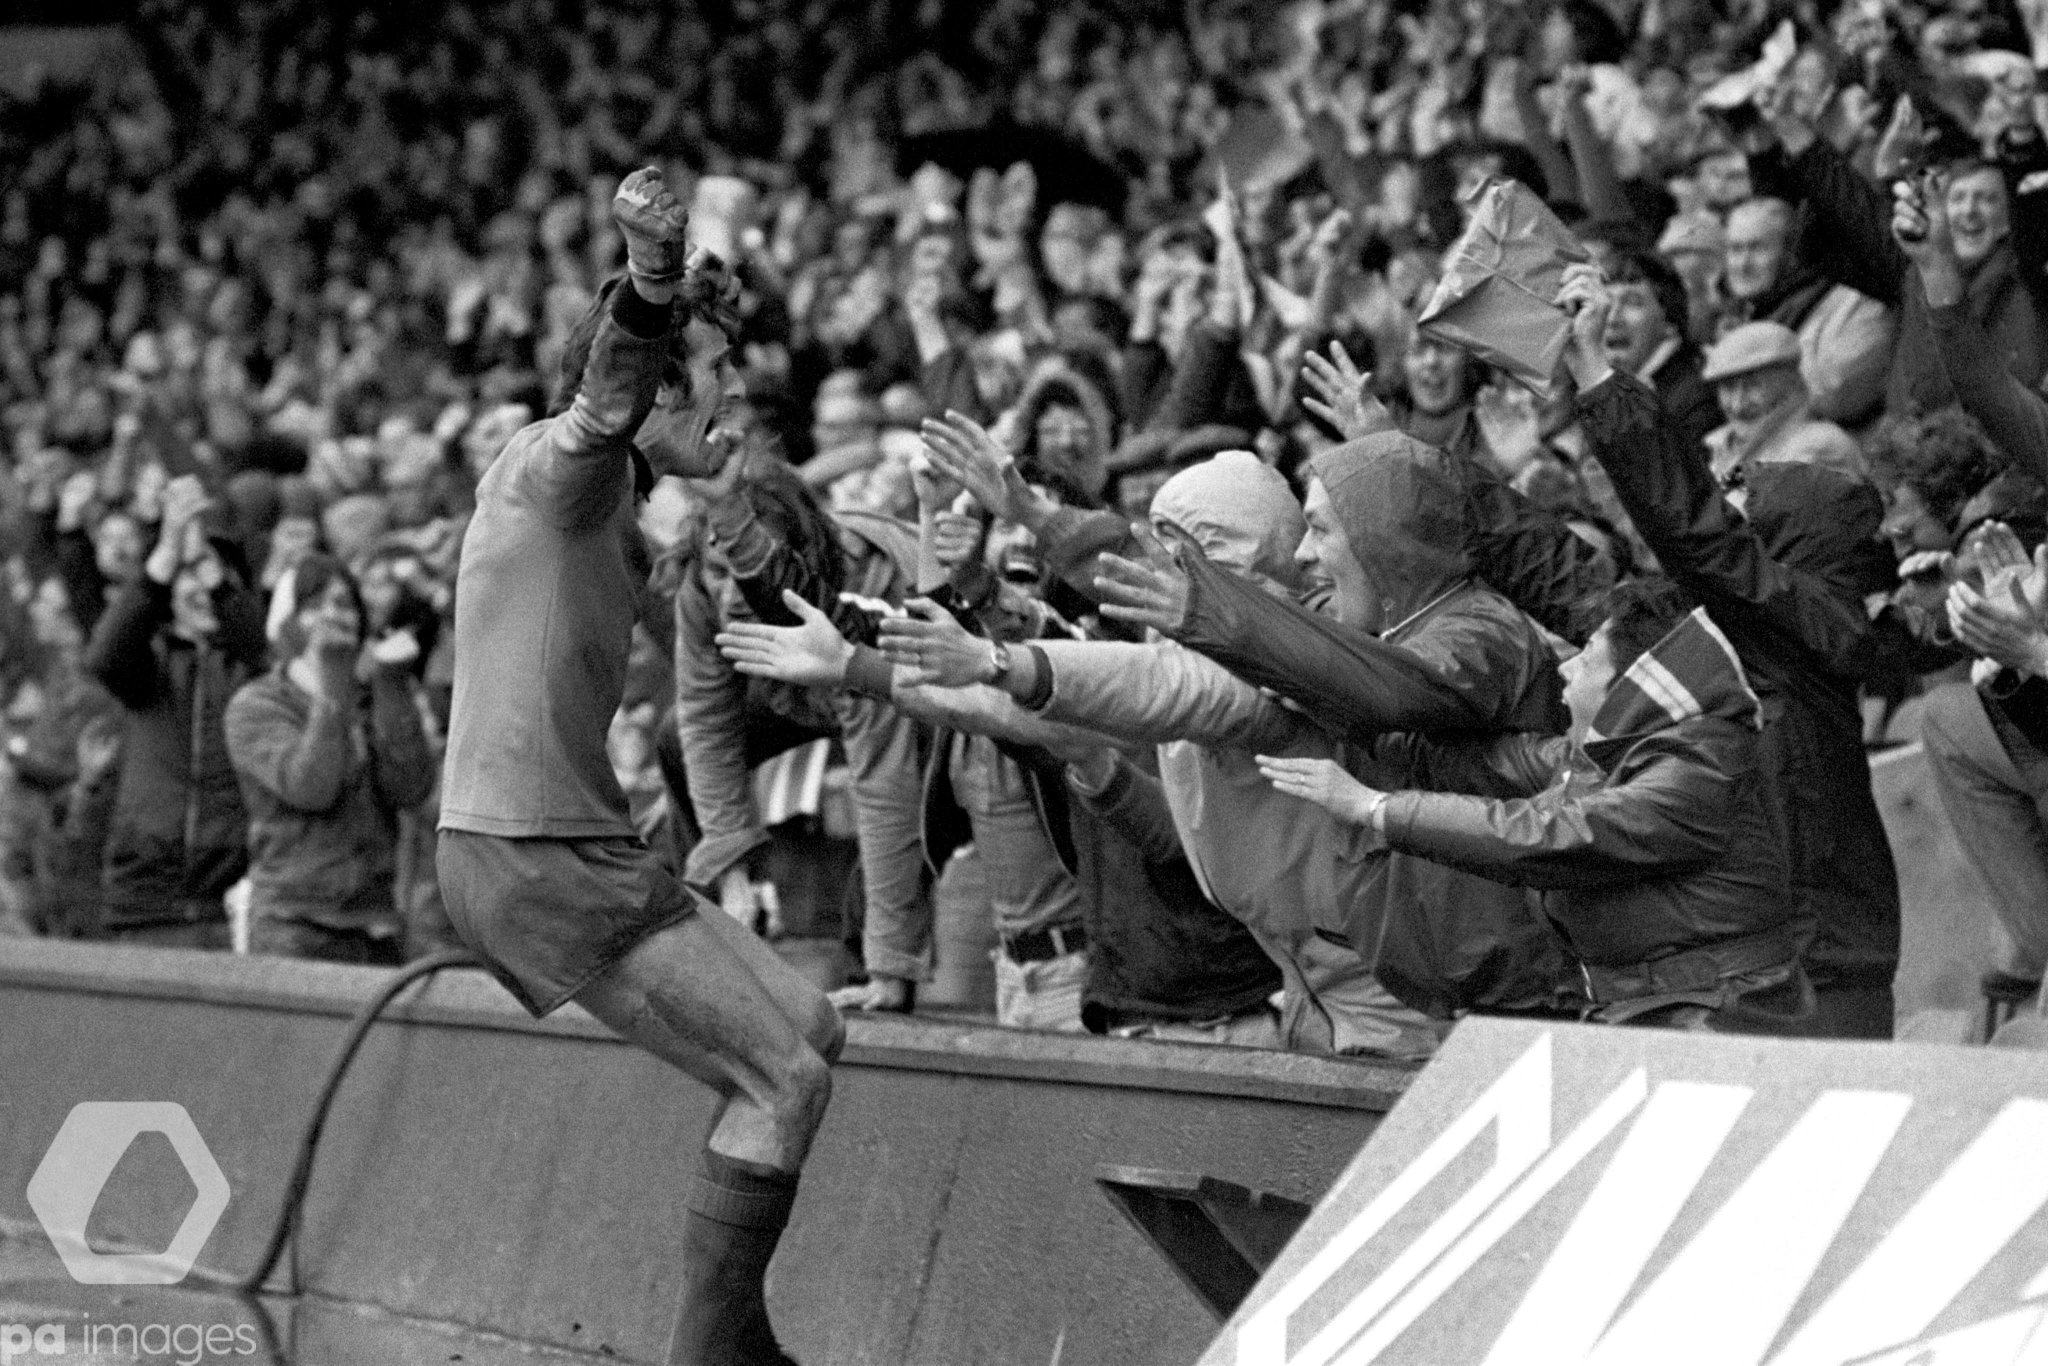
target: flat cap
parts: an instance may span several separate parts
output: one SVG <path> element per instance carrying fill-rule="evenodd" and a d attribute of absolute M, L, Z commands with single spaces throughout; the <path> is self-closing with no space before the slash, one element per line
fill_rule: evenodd
<path fill-rule="evenodd" d="M 1713 383 L 1781 364 L 1798 364 L 1801 358 L 1798 335 L 1789 328 L 1777 322 L 1760 321 L 1744 324 L 1733 329 L 1714 344 L 1705 357 L 1702 376 L 1706 382 Z"/>
<path fill-rule="evenodd" d="M 1675 214 L 1667 223 L 1654 247 L 1659 255 L 1668 255 L 1691 251 L 1720 255 L 1725 251 L 1725 234 L 1720 220 L 1710 212 L 1701 212 Z"/>

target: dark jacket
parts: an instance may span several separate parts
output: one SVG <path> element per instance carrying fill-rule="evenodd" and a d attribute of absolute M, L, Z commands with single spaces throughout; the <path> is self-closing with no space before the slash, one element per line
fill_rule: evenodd
<path fill-rule="evenodd" d="M 298 920 L 338 930 L 357 929 L 392 911 L 399 812 L 424 800 L 433 782 L 434 766 L 408 680 L 380 669 L 355 714 L 315 699 L 291 681 L 282 665 L 237 691 L 224 718 L 229 750 L 238 772 L 248 812 L 253 913 L 276 920 Z"/>
<path fill-rule="evenodd" d="M 1675 428 L 1689 444 L 1703 441 L 1707 434 L 1723 424 L 1725 419 L 1714 389 L 1702 378 L 1704 358 L 1699 348 L 1687 340 L 1653 375 L 1651 381 L 1665 422 Z"/>
<path fill-rule="evenodd" d="M 1102 793 L 1084 796 L 1070 791 L 1068 808 L 1085 924 L 1090 936 L 1088 976 L 1081 1015 L 1091 1032 L 1103 1032 L 1136 1018 L 1201 1021 L 1238 1014 L 1254 1008 L 1281 988 L 1281 974 L 1244 925 L 1207 900 L 1186 858 L 1157 777 L 1120 756 L 1115 777 Z"/>
<path fill-rule="evenodd" d="M 102 874 L 107 928 L 120 929 L 224 920 L 221 898 L 247 867 L 246 814 L 226 744 L 223 717 L 232 693 L 262 668 L 265 654 L 261 604 L 255 595 L 231 583 L 215 595 L 220 631 L 206 644 L 194 644 L 171 634 L 171 588 L 145 579 L 114 592 L 86 650 L 85 667 L 123 706 L 125 713 L 121 770 Z"/>
<path fill-rule="evenodd" d="M 1858 681 L 1938 667 L 1955 655 L 1925 646 L 1890 612 L 1871 617 L 1864 596 L 1890 580 L 1888 560 L 1875 540 L 1882 509 L 1874 489 L 1830 471 L 1800 466 L 1760 467 L 1751 479 L 1746 521 L 1723 499 L 1700 448 L 1681 446 L 1660 423 L 1648 390 L 1627 376 L 1615 376 L 1579 399 L 1582 427 L 1642 534 L 1670 574 L 1707 607 L 1734 645 L 1764 703 L 1763 768 L 1781 794 L 1787 820 L 1792 882 L 1804 926 L 1816 936 L 1807 961 L 1817 986 L 1888 984 L 1898 954 L 1899 904 L 1895 866 L 1870 786 L 1857 699 Z"/>
<path fill-rule="evenodd" d="M 767 840 L 748 783 L 746 732 L 751 703 L 803 726 L 839 731 L 849 764 L 865 906 L 864 951 L 867 969 L 910 980 L 930 975 L 930 923 L 919 840 L 922 765 L 930 736 L 886 705 L 848 693 L 830 694 L 745 678 L 720 654 L 713 639 L 726 620 L 738 614 L 782 626 L 796 623 L 779 596 L 787 588 L 830 614 L 844 632 L 872 640 L 873 616 L 816 580 L 817 570 L 749 512 L 719 533 L 733 575 L 713 583 L 700 566 L 685 575 L 675 597 L 677 718 L 686 771 L 686 795 L 704 835 L 687 859 L 684 879 L 708 887 Z M 828 533 L 839 537 L 844 590 L 864 599 L 900 601 L 914 576 L 916 534 L 898 521 L 871 513 L 832 513 Z"/>
<path fill-rule="evenodd" d="M 1525 614 L 1561 638 L 1582 644 L 1600 623 L 1604 593 L 1613 585 L 1613 566 L 1591 542 L 1573 532 L 1560 516 L 1538 505 L 1510 485 L 1488 461 L 1455 458 L 1455 467 L 1464 489 L 1468 552 L 1474 573 Z"/>
<path fill-rule="evenodd" d="M 1995 341 L 1971 315 L 1967 302 L 1926 312 L 1946 376 L 1966 414 L 1976 419 L 2013 467 L 2048 483 L 2048 402 L 2033 386 L 2000 367 Z"/>
<path fill-rule="evenodd" d="M 1911 262 L 1890 236 L 1891 201 L 1889 193 L 1872 182 L 1822 138 L 1799 156 L 1764 170 L 1803 195 L 1809 214 L 1809 242 L 1815 246 L 1815 266 L 1837 282 L 1901 310 L 1898 336 L 1886 389 L 1885 410 L 1888 414 L 1938 409 L 1956 400 Z M 2026 385 L 2037 383 L 2048 366 L 2048 330 L 2032 292 L 2023 281 L 2013 244 L 2003 242 L 1969 274 L 1964 308 L 1987 333 L 1999 366 Z"/>
<path fill-rule="evenodd" d="M 1121 395 L 1129 427 L 1134 430 L 1183 431 L 1210 424 L 1232 425 L 1254 430 L 1266 424 L 1252 380 L 1239 353 L 1240 334 L 1204 322 L 1190 329 L 1177 363 L 1156 343 L 1134 343 L 1124 348 Z"/>
<path fill-rule="evenodd" d="M 1598 1007 L 1647 998 L 1705 996 L 1697 1004 L 1719 1005 L 1725 979 L 1774 974 L 1776 986 L 1795 972 L 1797 943 L 1780 826 L 1759 761 L 1760 707 L 1730 646 L 1698 608 L 1613 681 L 1582 747 L 1565 738 L 1513 735 L 1451 743 L 1406 735 L 1375 745 L 1373 757 L 1413 790 L 1393 791 L 1384 807 L 1386 839 L 1396 849 L 1507 882 L 1544 889 L 1546 911 L 1582 964 Z"/>
<path fill-rule="evenodd" d="M 1470 579 L 1469 530 L 1459 473 L 1448 457 L 1398 432 L 1384 430 L 1323 453 L 1315 464 L 1354 550 L 1374 582 L 1391 595 L 1389 631 L 1379 637 L 1284 600 L 1187 552 L 1181 556 L 1191 587 L 1187 616 L 1175 637 L 1249 682 L 1294 701 L 1311 721 L 1342 740 L 1369 741 L 1389 732 L 1461 733 L 1556 732 L 1565 723 L 1555 659 L 1537 626 L 1498 593 Z M 1563 968 L 1556 945 L 1519 894 L 1437 865 L 1395 854 L 1371 894 L 1349 906 L 1339 932 L 1372 963 L 1383 984 L 1411 1006 L 1438 1014 L 1469 1006 L 1526 1004 L 1543 995 Z"/>
<path fill-rule="evenodd" d="M 861 648 L 848 672 L 848 685 L 878 702 L 883 698 L 949 740 L 937 746 L 927 785 L 922 838 L 934 872 L 973 834 L 969 818 L 952 794 L 946 755 L 952 743 L 993 736 L 1002 755 L 1020 770 L 1047 844 L 1074 884 L 1089 955 L 1082 1022 L 1098 1033 L 1137 1019 L 1204 1020 L 1239 1013 L 1265 999 L 1280 986 L 1280 973 L 1245 926 L 1207 899 L 1179 841 L 1158 780 L 1121 757 L 1115 779 L 1099 794 L 1078 794 L 1046 744 L 1102 738 L 1030 715 L 996 690 L 896 686 L 894 670 L 874 651 Z"/>

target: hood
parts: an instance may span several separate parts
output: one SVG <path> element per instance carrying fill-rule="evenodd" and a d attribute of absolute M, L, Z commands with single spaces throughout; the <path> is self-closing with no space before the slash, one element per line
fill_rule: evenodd
<path fill-rule="evenodd" d="M 1106 479 L 1108 455 L 1118 445 L 1118 421 L 1112 394 L 1101 379 L 1094 378 L 1069 356 L 1054 354 L 1034 365 L 1014 408 L 1020 463 L 1027 478 L 1049 484 L 1070 500 L 1092 505 L 1099 498 Z M 1094 457 L 1084 468 L 1067 471 L 1039 468 L 1034 431 L 1041 412 L 1052 403 L 1069 403 L 1081 409 L 1094 432 Z"/>
<path fill-rule="evenodd" d="M 1398 431 L 1382 429 L 1312 456 L 1311 468 L 1324 485 L 1350 547 L 1385 601 L 1389 625 L 1405 619 L 1471 572 L 1464 487 L 1448 455 Z"/>
<path fill-rule="evenodd" d="M 1701 716 L 1719 717 L 1758 731 L 1762 730 L 1762 708 L 1731 645 L 1703 608 L 1695 608 L 1612 682 L 1584 742 L 1589 757 L 1604 768 L 1638 740 Z"/>
<path fill-rule="evenodd" d="M 1169 522 L 1191 535 L 1207 558 L 1223 566 L 1293 588 L 1300 584 L 1300 570 L 1293 557 L 1306 531 L 1302 511 L 1283 476 L 1248 450 L 1228 450 L 1175 474 L 1156 493 L 1150 509 L 1152 518 Z"/>
<path fill-rule="evenodd" d="M 1771 559 L 1815 573 L 1857 598 L 1896 587 L 1896 561 L 1880 535 L 1884 504 L 1872 484 L 1827 467 L 1800 463 L 1768 462 L 1754 466 L 1747 472 L 1744 514 Z"/>

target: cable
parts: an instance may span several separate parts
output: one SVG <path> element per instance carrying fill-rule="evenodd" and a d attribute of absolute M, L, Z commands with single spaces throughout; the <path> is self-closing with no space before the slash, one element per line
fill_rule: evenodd
<path fill-rule="evenodd" d="M 319 1140 L 338 1090 L 357 1051 L 373 1024 L 405 988 L 446 968 L 483 966 L 474 955 L 462 950 L 448 950 L 426 956 L 396 970 L 377 993 L 353 1016 L 341 1047 L 328 1069 L 322 1087 L 301 1135 L 294 1164 L 278 1219 L 255 1270 L 236 1283 L 238 1290 L 258 1292 L 274 1270 L 286 1244 L 292 1237 L 309 1184 Z M 290 1293 L 297 1294 L 296 1275 Z"/>

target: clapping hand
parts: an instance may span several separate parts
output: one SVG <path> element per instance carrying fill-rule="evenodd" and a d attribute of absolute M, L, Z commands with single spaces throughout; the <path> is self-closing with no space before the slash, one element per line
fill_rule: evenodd
<path fill-rule="evenodd" d="M 1949 621 L 1959 640 L 1979 655 L 2006 666 L 2036 675 L 2048 673 L 2048 633 L 2042 626 L 2048 614 L 2048 544 L 2037 550 L 2031 559 L 2009 525 L 1991 521 L 1972 534 L 1964 555 L 1981 574 L 1981 589 L 1960 580 L 1950 586 L 1946 606 Z"/>
<path fill-rule="evenodd" d="M 158 542 L 145 565 L 148 576 L 157 583 L 170 584 L 181 564 L 195 559 L 205 546 L 204 531 L 198 520 L 211 501 L 197 475 L 183 475 L 169 481 L 162 493 L 162 512 Z"/>
<path fill-rule="evenodd" d="M 842 683 L 854 649 L 823 612 L 792 591 L 784 590 L 781 601 L 800 619 L 800 626 L 780 627 L 755 622 L 733 621 L 716 635 L 716 645 L 741 674 L 805 686 L 837 686 Z"/>
<path fill-rule="evenodd" d="M 1962 580 L 1950 585 L 1947 603 L 1948 620 L 1958 639 L 1972 651 L 1999 664 L 2035 676 L 2048 676 L 2048 630 L 2044 630 L 2040 585 L 2048 581 L 2048 547 L 2041 548 L 2025 576 L 1994 576 L 1980 592 Z"/>

